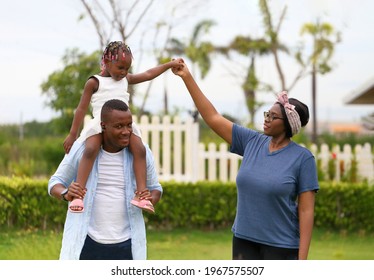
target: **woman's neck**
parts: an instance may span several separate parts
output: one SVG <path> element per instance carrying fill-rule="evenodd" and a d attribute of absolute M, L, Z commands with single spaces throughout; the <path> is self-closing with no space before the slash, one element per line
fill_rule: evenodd
<path fill-rule="evenodd" d="M 269 144 L 269 151 L 272 152 L 276 151 L 285 147 L 291 142 L 291 139 L 287 137 L 283 137 L 279 138 L 272 138 Z"/>

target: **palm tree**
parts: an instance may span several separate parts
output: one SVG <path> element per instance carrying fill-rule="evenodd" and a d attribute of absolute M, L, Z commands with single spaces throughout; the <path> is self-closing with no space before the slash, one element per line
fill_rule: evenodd
<path fill-rule="evenodd" d="M 279 37 L 280 29 L 286 14 L 287 9 L 286 5 L 283 9 L 279 20 L 277 25 L 275 27 L 273 24 L 272 16 L 270 12 L 267 0 L 260 0 L 259 3 L 260 10 L 262 14 L 265 31 L 265 37 L 269 44 L 269 49 L 273 56 L 276 68 L 279 78 L 281 85 L 281 89 L 276 91 L 278 92 L 284 90 L 289 90 L 286 85 L 285 75 L 284 74 L 281 66 L 278 51 L 282 51 L 288 54 L 288 48 L 283 44 L 279 41 Z"/>
<path fill-rule="evenodd" d="M 250 115 L 250 121 L 249 126 L 254 127 L 254 120 L 255 114 L 257 110 L 263 104 L 256 100 L 256 92 L 259 88 L 260 82 L 256 76 L 255 65 L 256 57 L 259 55 L 265 55 L 270 53 L 270 44 L 263 39 L 258 39 L 254 40 L 249 37 L 237 36 L 233 40 L 229 45 L 226 50 L 226 54 L 228 55 L 230 51 L 234 51 L 248 59 L 249 57 L 249 65 L 246 69 L 246 75 L 242 84 L 242 87 L 244 94 L 247 108 Z M 221 52 L 225 54 L 224 48 L 221 48 Z"/>
<path fill-rule="evenodd" d="M 309 64 L 311 67 L 312 89 L 312 143 L 317 143 L 317 124 L 316 101 L 316 84 L 317 74 L 325 74 L 331 71 L 332 69 L 331 65 L 329 65 L 329 61 L 333 55 L 335 43 L 339 43 L 341 41 L 339 32 L 335 32 L 333 26 L 328 23 L 321 23 L 317 20 L 316 24 L 310 23 L 304 24 L 301 30 L 301 35 L 307 34 L 312 36 L 312 52 L 309 57 L 305 60 L 302 59 L 302 55 L 301 50 L 297 53 L 296 57 L 298 60 L 298 62 L 306 68 Z"/>
<path fill-rule="evenodd" d="M 235 51 L 245 57 L 249 57 L 250 61 L 248 68 L 246 68 L 246 76 L 242 85 L 249 114 L 250 114 L 250 121 L 249 126 L 254 127 L 255 119 L 255 114 L 259 107 L 263 105 L 262 103 L 257 101 L 256 92 L 260 90 L 267 91 L 273 91 L 272 85 L 259 81 L 256 75 L 255 61 L 258 56 L 272 54 L 274 57 L 277 71 L 279 75 L 282 89 L 286 89 L 285 82 L 285 78 L 279 60 L 278 51 L 283 51 L 288 53 L 288 49 L 285 45 L 281 44 L 278 38 L 279 31 L 286 12 L 286 8 L 283 9 L 281 17 L 276 27 L 273 26 L 272 17 L 267 4 L 267 0 L 260 0 L 259 3 L 260 9 L 262 13 L 265 30 L 264 38 L 254 39 L 250 37 L 239 36 L 235 37 L 226 50 L 226 54 L 231 50 Z M 225 49 L 221 49 L 221 53 L 225 53 Z"/>
<path fill-rule="evenodd" d="M 194 28 L 191 36 L 187 42 L 183 42 L 175 38 L 169 39 L 170 47 L 167 49 L 171 57 L 173 55 L 186 56 L 192 63 L 191 73 L 195 76 L 198 67 L 200 71 L 200 75 L 203 80 L 209 71 L 211 66 L 211 61 L 210 57 L 211 53 L 215 51 L 215 49 L 212 43 L 205 41 L 201 41 L 201 37 L 205 34 L 207 34 L 212 26 L 215 25 L 215 22 L 211 20 L 201 20 Z M 195 120 L 196 121 L 198 117 L 196 107 L 191 113 Z"/>

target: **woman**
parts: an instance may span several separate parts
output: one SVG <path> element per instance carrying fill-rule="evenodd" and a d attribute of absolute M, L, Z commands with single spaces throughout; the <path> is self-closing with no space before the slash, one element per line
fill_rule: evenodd
<path fill-rule="evenodd" d="M 264 115 L 264 134 L 233 123 L 217 112 L 215 108 L 202 92 L 184 63 L 180 67 L 172 68 L 173 73 L 182 78 L 198 110 L 206 123 L 221 137 L 231 145 L 231 151 L 244 157 L 236 179 L 237 187 L 237 212 L 233 226 L 232 259 L 307 259 L 311 240 L 314 217 L 314 209 L 315 193 L 319 189 L 317 176 L 315 159 L 310 151 L 292 141 L 291 137 L 299 132 L 301 127 L 307 125 L 309 118 L 308 106 L 295 99 L 288 99 L 286 92 L 279 93 L 276 103 Z"/>

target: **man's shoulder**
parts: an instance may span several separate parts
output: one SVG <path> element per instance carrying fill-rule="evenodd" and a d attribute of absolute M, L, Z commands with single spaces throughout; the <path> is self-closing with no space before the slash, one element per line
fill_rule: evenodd
<path fill-rule="evenodd" d="M 85 141 L 75 141 L 73 145 L 71 150 L 79 151 L 80 150 L 85 149 Z"/>
<path fill-rule="evenodd" d="M 82 155 L 85 148 L 85 142 L 75 141 L 69 153 L 69 154 L 66 155 L 70 158 L 80 157 Z"/>

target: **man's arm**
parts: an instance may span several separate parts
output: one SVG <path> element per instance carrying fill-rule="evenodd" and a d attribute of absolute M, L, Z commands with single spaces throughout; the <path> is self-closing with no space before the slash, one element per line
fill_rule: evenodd
<path fill-rule="evenodd" d="M 67 193 L 62 196 L 62 192 L 66 190 L 67 188 L 63 184 L 59 183 L 53 185 L 50 191 L 50 195 L 58 199 L 63 200 L 72 201 L 74 197 L 75 198 L 83 199 L 86 192 L 86 189 L 81 187 L 77 182 L 72 182 L 68 188 Z"/>
<path fill-rule="evenodd" d="M 48 183 L 48 193 L 52 196 L 58 199 L 62 199 L 61 194 L 62 191 L 69 187 L 69 192 L 64 196 L 67 200 L 71 201 L 73 196 L 82 196 L 82 191 L 77 190 L 81 187 L 73 182 L 76 177 L 78 165 L 79 161 L 84 150 L 84 144 L 76 142 L 75 141 L 69 154 L 66 154 L 58 167 L 56 171 L 51 177 Z"/>
<path fill-rule="evenodd" d="M 53 186 L 52 187 L 50 191 L 50 195 L 58 199 L 63 200 L 63 198 L 61 194 L 65 189 L 66 191 L 66 187 L 64 185 L 60 184 L 57 184 Z M 67 193 L 65 196 L 66 200 L 67 198 Z"/>
<path fill-rule="evenodd" d="M 152 191 L 151 192 L 151 198 L 150 200 L 154 206 L 158 203 L 161 198 L 162 192 L 158 190 L 154 190 Z"/>

